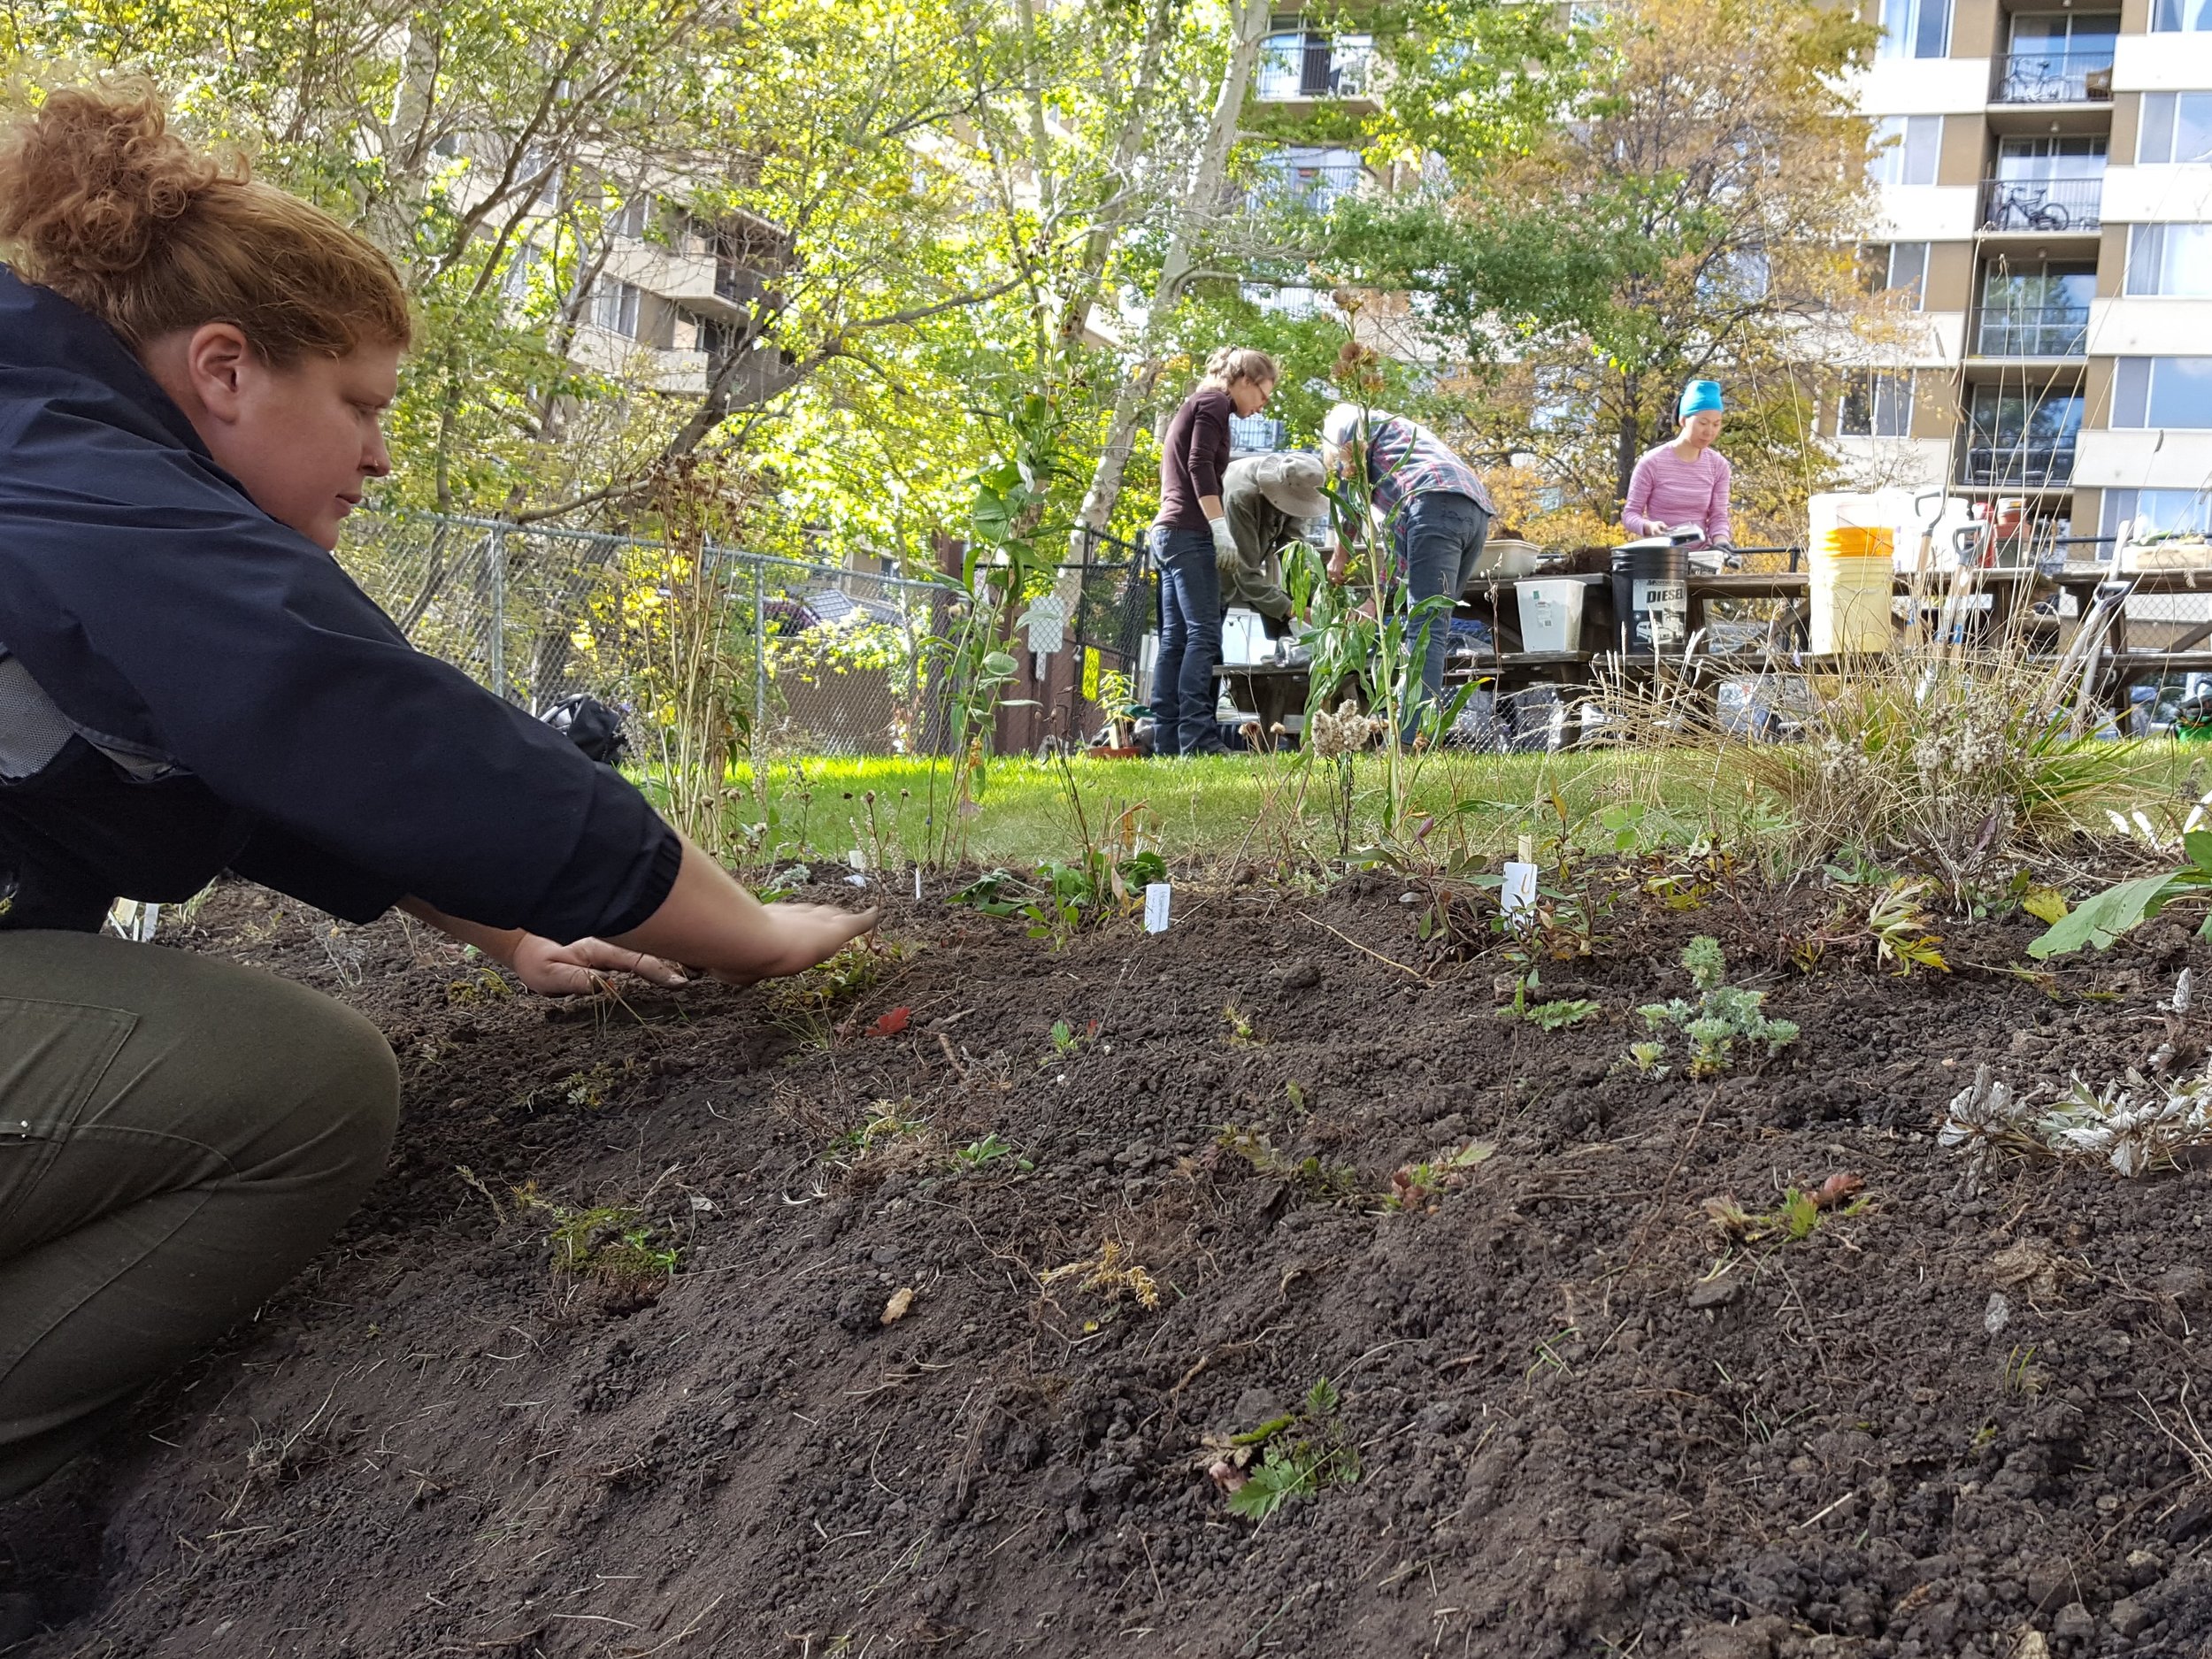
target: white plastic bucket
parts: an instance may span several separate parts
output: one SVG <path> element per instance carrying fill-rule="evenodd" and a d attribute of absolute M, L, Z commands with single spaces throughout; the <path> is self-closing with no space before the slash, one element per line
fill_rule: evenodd
<path fill-rule="evenodd" d="M 1810 566 L 1810 647 L 1815 655 L 1876 652 L 1890 650 L 1893 641 L 1893 567 L 1889 557 L 1825 557 L 1816 556 Z"/>
<path fill-rule="evenodd" d="M 1523 579 L 1516 585 L 1524 651 L 1533 653 L 1570 653 L 1579 649 L 1586 584 L 1578 580 L 1555 579 Z"/>

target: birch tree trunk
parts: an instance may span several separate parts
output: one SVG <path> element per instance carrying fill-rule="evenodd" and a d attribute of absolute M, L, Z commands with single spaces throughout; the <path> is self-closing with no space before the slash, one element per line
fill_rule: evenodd
<path fill-rule="evenodd" d="M 1071 552 L 1079 563 L 1086 542 L 1109 523 L 1122 488 L 1137 425 L 1157 385 L 1163 365 L 1158 349 L 1168 322 L 1191 279 L 1196 239 L 1220 211 L 1223 185 L 1244 101 L 1267 34 L 1271 12 L 1268 0 L 1232 0 L 1233 41 L 1198 162 L 1187 189 L 1147 313 L 1138 360 L 1118 390 L 1104 446 L 1071 534 Z"/>
<path fill-rule="evenodd" d="M 1106 182 L 1116 205 L 1102 212 L 1087 234 L 1081 262 L 1069 288 L 1056 334 L 1063 349 L 1071 349 L 1081 335 L 1119 234 L 1134 216 L 1133 206 L 1140 194 L 1133 184 L 1165 45 L 1174 19 L 1176 0 L 1153 0 L 1130 90 L 1128 108 L 1118 133 Z"/>

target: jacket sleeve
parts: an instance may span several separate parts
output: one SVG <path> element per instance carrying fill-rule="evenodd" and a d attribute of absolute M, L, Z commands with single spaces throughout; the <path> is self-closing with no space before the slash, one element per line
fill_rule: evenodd
<path fill-rule="evenodd" d="M 408 895 L 403 887 L 352 866 L 277 826 L 264 825 L 254 831 L 244 847 L 232 858 L 229 868 L 234 873 L 350 922 L 363 925 L 381 916 Z"/>
<path fill-rule="evenodd" d="M 271 828 L 241 871 L 345 872 L 329 906 L 342 914 L 410 893 L 454 916 L 566 940 L 626 931 L 657 910 L 672 885 L 681 845 L 633 786 L 537 720 L 412 647 L 323 550 L 258 511 L 225 476 L 191 452 L 152 450 L 111 427 L 48 411 L 14 436 L 8 479 L 0 479 L 0 628 L 47 694 L 93 741 L 150 751 L 195 774 L 221 799 Z"/>
<path fill-rule="evenodd" d="M 1256 489 L 1235 489 L 1225 496 L 1225 509 L 1239 553 L 1234 564 L 1221 563 L 1224 604 L 1240 603 L 1263 616 L 1279 619 L 1289 617 L 1293 607 L 1287 595 L 1268 574 L 1270 556 L 1277 551 L 1283 539 L 1286 518 Z"/>
<path fill-rule="evenodd" d="M 1227 421 L 1231 405 L 1226 394 L 1210 390 L 1195 395 L 1186 439 L 1185 462 L 1191 485 L 1193 508 L 1203 497 L 1222 495 L 1222 479 L 1231 448 Z"/>

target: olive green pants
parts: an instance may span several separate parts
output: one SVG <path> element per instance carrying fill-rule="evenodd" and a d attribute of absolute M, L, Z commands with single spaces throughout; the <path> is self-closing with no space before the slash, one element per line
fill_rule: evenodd
<path fill-rule="evenodd" d="M 175 949 L 88 934 L 0 931 L 0 1500 L 29 1490 L 120 1418 L 139 1392 L 188 1359 L 281 1286 L 322 1247 L 363 1197 L 382 1166 L 397 1119 L 397 1071 L 388 1047 L 366 1019 L 316 993 L 251 969 Z"/>

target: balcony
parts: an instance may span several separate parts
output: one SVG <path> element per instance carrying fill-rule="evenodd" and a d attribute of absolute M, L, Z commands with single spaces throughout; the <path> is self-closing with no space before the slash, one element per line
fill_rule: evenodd
<path fill-rule="evenodd" d="M 2111 101 L 2114 52 L 2109 47 L 2032 52 L 2017 52 L 1996 58 L 1993 103 L 2008 104 L 2073 104 Z"/>
<path fill-rule="evenodd" d="M 1356 195 L 1368 178 L 1367 171 L 1356 157 L 1340 154 L 1307 159 L 1279 152 L 1263 160 L 1261 176 L 1243 192 L 1244 211 L 1256 216 L 1286 212 L 1326 215 L 1339 200 Z"/>
<path fill-rule="evenodd" d="M 2078 357 L 2085 355 L 2088 312 L 2081 306 L 2062 305 L 2055 306 L 2018 306 L 1985 310 L 1979 316 L 1973 349 L 1977 355 L 1992 357 Z"/>
<path fill-rule="evenodd" d="M 1255 89 L 1256 97 L 1264 102 L 1294 102 L 1363 97 L 1371 89 L 1375 56 L 1371 37 L 1364 35 L 1331 36 L 1316 31 L 1272 35 L 1263 44 Z"/>
<path fill-rule="evenodd" d="M 1984 180 L 1979 224 L 1985 233 L 2077 234 L 2095 231 L 2101 225 L 2102 177 L 2089 178 L 1995 179 Z"/>
<path fill-rule="evenodd" d="M 2074 467 L 2075 448 L 2070 441 L 2062 444 L 1998 447 L 1970 447 L 1966 452 L 1962 484 L 1988 488 L 2041 489 L 2070 488 Z"/>

